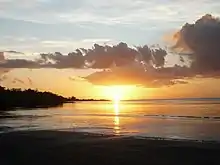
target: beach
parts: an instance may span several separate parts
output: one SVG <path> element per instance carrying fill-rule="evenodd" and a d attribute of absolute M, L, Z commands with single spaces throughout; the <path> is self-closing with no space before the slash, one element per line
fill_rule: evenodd
<path fill-rule="evenodd" d="M 89 165 L 93 164 L 102 165 L 146 164 L 161 165 L 185 165 L 219 164 L 220 160 L 220 134 L 218 129 L 220 125 L 219 114 L 219 100 L 176 100 L 158 101 L 135 101 L 121 102 L 115 105 L 110 102 L 77 102 L 73 104 L 66 104 L 61 107 L 54 108 L 26 109 L 19 109 L 15 111 L 9 111 L 1 115 L 0 126 L 0 165 L 30 165 L 49 164 L 58 165 L 62 164 L 67 165 L 73 164 L 80 165 Z"/>
<path fill-rule="evenodd" d="M 64 165 L 73 164 L 81 165 L 92 164 L 112 165 L 115 164 L 152 164 L 156 165 L 171 164 L 175 165 L 190 164 L 219 164 L 220 160 L 220 143 L 212 141 L 196 141 L 155 138 L 142 138 L 123 136 L 109 135 L 86 133 L 82 133 L 62 131 L 19 131 L 0 134 L 0 165 L 23 164 L 21 165 L 30 164 L 34 165 L 45 164 L 66 164 Z"/>

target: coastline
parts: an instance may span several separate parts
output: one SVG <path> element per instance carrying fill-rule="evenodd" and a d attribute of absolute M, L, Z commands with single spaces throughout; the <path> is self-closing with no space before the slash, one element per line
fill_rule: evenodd
<path fill-rule="evenodd" d="M 220 142 L 214 142 L 183 140 L 178 140 L 155 138 L 142 138 L 118 136 L 110 135 L 87 133 L 60 131 L 19 131 L 17 132 L 13 132 L 0 134 L 0 164 L 38 164 L 42 163 L 45 164 L 107 164 L 136 164 L 140 163 L 155 164 L 217 164 L 220 162 L 219 152 L 220 153 Z"/>

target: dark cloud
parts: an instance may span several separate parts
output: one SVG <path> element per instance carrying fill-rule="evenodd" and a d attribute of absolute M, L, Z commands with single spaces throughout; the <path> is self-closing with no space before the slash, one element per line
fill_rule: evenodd
<path fill-rule="evenodd" d="M 166 50 L 165 50 L 161 48 L 156 48 L 152 49 L 150 48 L 146 45 L 142 46 L 144 47 L 137 47 L 137 52 L 140 56 L 141 60 L 142 61 L 147 64 L 148 64 L 152 65 L 151 64 L 155 65 L 155 67 L 163 67 L 165 63 L 165 57 L 167 54 Z"/>
<path fill-rule="evenodd" d="M 67 78 L 71 81 L 84 81 L 86 79 L 83 77 L 77 76 L 75 77 L 69 77 Z"/>
<path fill-rule="evenodd" d="M 33 85 L 33 83 L 32 79 L 28 77 L 28 79 L 27 77 L 29 85 Z"/>
<path fill-rule="evenodd" d="M 102 46 L 97 44 L 96 43 L 92 49 L 82 49 L 83 53 L 84 51 L 86 61 L 93 64 L 89 67 L 96 68 L 108 68 L 112 66 L 112 65 L 121 66 L 125 65 L 132 62 L 135 58 L 138 52 L 135 50 L 131 48 L 130 49 L 126 43 L 119 43 L 118 45 L 112 46 L 107 46 L 109 45 Z"/>
<path fill-rule="evenodd" d="M 17 83 L 16 80 L 13 80 L 12 83 L 15 84 Z"/>
<path fill-rule="evenodd" d="M 0 68 L 8 68 L 12 69 L 21 68 L 27 68 L 31 69 L 38 68 L 61 68 L 59 69 L 66 68 L 82 68 L 84 65 L 84 57 L 80 51 L 78 50 L 76 50 L 76 52 L 69 53 L 68 55 L 64 55 L 58 52 L 45 54 L 41 54 L 39 58 L 37 60 L 33 61 L 34 60 L 20 59 L 5 59 L 4 54 L 4 52 L 1 52 L 0 55 Z"/>
<path fill-rule="evenodd" d="M 83 49 L 85 48 L 78 49 L 74 52 L 64 55 L 58 52 L 45 54 L 40 54 L 40 58 L 34 61 L 27 60 L 23 59 L 5 59 L 3 63 L 0 64 L 0 68 L 7 68 L 11 69 L 16 68 L 27 68 L 31 69 L 40 68 L 86 68 L 84 67 L 99 69 L 103 69 L 103 71 L 97 72 L 86 77 L 82 78 L 75 78 L 69 77 L 69 80 L 73 81 L 80 80 L 86 80 L 94 84 L 99 85 L 137 85 L 151 87 L 158 87 L 166 85 L 167 86 L 173 85 L 179 82 L 177 80 L 186 76 L 189 75 L 188 70 L 185 68 L 177 66 L 169 68 L 164 67 L 165 62 L 165 58 L 167 54 L 166 50 L 159 47 L 152 48 L 146 45 L 132 48 L 125 43 L 120 43 L 114 46 L 104 45 L 105 46 L 96 44 L 90 49 Z M 18 79 L 14 79 L 12 83 L 23 83 Z M 33 84 L 31 80 L 29 80 L 29 84 Z"/>
<path fill-rule="evenodd" d="M 3 80 L 5 80 L 9 77 L 6 75 L 5 75 L 1 76 L 2 81 Z"/>
<path fill-rule="evenodd" d="M 5 52 L 0 52 L 0 62 L 1 62 L 5 60 L 4 53 Z"/>
<path fill-rule="evenodd" d="M 5 69 L 0 69 L 0 76 L 3 75 L 3 76 L 11 70 Z"/>
<path fill-rule="evenodd" d="M 211 15 L 207 14 L 198 20 L 193 24 L 186 23 L 179 32 L 177 32 L 174 36 L 175 41 L 176 39 L 176 45 L 175 43 L 174 49 L 178 49 L 182 51 L 181 52 L 185 53 L 191 61 L 191 67 L 192 71 L 196 74 L 204 75 L 209 74 L 213 74 L 213 72 L 217 72 L 220 71 L 220 64 L 219 66 L 220 58 L 220 22 L 219 18 L 216 18 Z"/>
<path fill-rule="evenodd" d="M 7 77 L 5 74 L 10 71 L 9 69 L 5 68 L 0 68 L 0 81 L 2 81 L 6 79 Z M 4 52 L 0 52 L 0 65 L 5 62 Z"/>
<path fill-rule="evenodd" d="M 71 81 L 76 81 L 76 79 L 72 77 L 67 78 Z"/>
<path fill-rule="evenodd" d="M 64 55 L 59 52 L 55 52 L 54 54 L 41 54 L 41 58 L 37 61 L 40 63 L 41 63 L 41 67 L 59 68 L 81 68 L 83 67 L 85 62 L 85 58 L 82 53 L 78 48 L 76 51 L 77 52 L 72 52 L 67 55 Z"/>
<path fill-rule="evenodd" d="M 6 53 L 16 54 L 20 54 L 24 55 L 25 53 L 12 50 L 7 50 L 9 51 L 3 51 Z"/>
<path fill-rule="evenodd" d="M 132 63 L 136 60 L 142 61 L 143 63 L 156 65 L 154 66 L 158 67 L 162 67 L 165 61 L 166 51 L 160 48 L 152 49 L 145 45 L 144 47 L 131 48 L 125 43 L 120 43 L 114 46 L 103 45 L 94 44 L 93 49 L 83 49 L 85 48 L 78 49 L 74 52 L 68 53 L 70 54 L 64 55 L 59 52 L 43 54 L 40 54 L 40 58 L 34 61 L 23 59 L 4 59 L 4 55 L 1 59 L 5 61 L 0 64 L 0 68 L 58 68 L 60 69 L 65 68 L 83 68 L 87 67 L 92 68 L 106 69 L 112 66 L 122 66 L 127 65 Z"/>
<path fill-rule="evenodd" d="M 185 66 L 174 65 L 173 67 L 164 67 L 165 63 L 165 58 L 167 54 L 166 50 L 159 48 L 151 48 L 146 45 L 141 47 L 136 47 L 136 49 L 133 49 L 135 53 L 135 58 L 128 63 L 127 63 L 122 66 L 118 66 L 116 65 L 108 70 L 99 71 L 85 77 L 86 80 L 93 84 L 100 85 L 136 85 L 154 88 L 164 86 L 171 86 L 177 84 L 186 84 L 185 78 L 193 77 L 195 73 L 192 73 L 190 68 Z"/>
<path fill-rule="evenodd" d="M 162 67 L 164 64 L 167 53 L 166 51 L 160 48 L 152 49 L 147 46 L 147 45 L 134 48 L 130 48 L 126 43 L 122 43 L 122 42 L 117 45 L 113 46 L 109 46 L 107 45 L 103 46 L 96 44 L 94 45 L 93 49 L 80 49 L 84 52 L 86 61 L 89 63 L 91 63 L 90 67 L 95 68 L 101 69 L 110 68 L 111 66 L 115 66 L 118 67 L 127 65 L 132 63 L 136 60 L 142 61 L 149 64 L 150 62 L 154 64 L 158 67 Z"/>
<path fill-rule="evenodd" d="M 17 82 L 21 84 L 25 84 L 26 83 L 22 80 L 17 78 L 14 78 L 12 82 L 14 83 L 18 83 Z"/>
<path fill-rule="evenodd" d="M 34 61 L 31 61 L 23 59 L 7 59 L 5 60 L 3 61 L 5 62 L 0 63 L 0 68 L 7 68 L 11 69 L 16 68 L 40 68 L 40 64 Z"/>
<path fill-rule="evenodd" d="M 149 87 L 154 88 L 164 86 L 171 86 L 171 85 L 187 83 L 184 79 L 184 78 L 191 77 L 190 69 L 186 67 L 177 66 L 166 68 L 157 68 L 151 67 L 151 69 L 148 67 L 147 71 L 144 64 L 141 65 L 139 62 L 133 62 L 133 64 L 122 67 L 117 67 L 113 68 L 110 70 L 105 70 L 97 72 L 85 77 L 86 80 L 93 84 L 100 85 L 135 85 Z"/>
<path fill-rule="evenodd" d="M 187 67 L 173 66 L 175 67 L 165 68 L 164 66 L 165 62 L 165 58 L 167 54 L 166 50 L 157 47 L 151 48 L 146 45 L 133 48 L 129 48 L 124 42 L 112 47 L 106 46 L 102 46 L 96 45 L 93 50 L 88 51 L 93 53 L 91 54 L 84 51 L 89 56 L 93 57 L 91 61 L 94 61 L 92 67 L 97 68 L 106 68 L 110 67 L 110 69 L 97 72 L 83 78 L 93 84 L 100 85 L 137 85 L 151 87 L 160 87 L 165 85 L 168 86 L 176 84 L 181 81 L 177 80 L 190 75 L 189 71 Z"/>

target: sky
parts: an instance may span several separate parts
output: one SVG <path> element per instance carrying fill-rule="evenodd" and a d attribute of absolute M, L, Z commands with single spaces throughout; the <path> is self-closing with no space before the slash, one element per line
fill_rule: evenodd
<path fill-rule="evenodd" d="M 220 58 L 220 52 L 218 44 L 220 40 L 220 25 L 218 17 L 220 17 L 220 1 L 216 0 L 122 0 L 49 0 L 0 0 L 0 82 L 1 86 L 21 88 L 31 88 L 41 90 L 48 90 L 66 96 L 72 95 L 82 98 L 98 98 L 121 97 L 125 99 L 189 97 L 220 97 L 220 90 L 218 86 L 220 69 L 217 63 Z"/>

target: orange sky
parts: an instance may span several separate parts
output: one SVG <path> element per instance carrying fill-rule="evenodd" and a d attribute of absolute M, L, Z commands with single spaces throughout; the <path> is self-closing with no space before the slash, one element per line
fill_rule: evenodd
<path fill-rule="evenodd" d="M 69 77 L 81 76 L 85 76 L 93 72 L 90 70 L 72 70 L 64 69 L 66 70 L 50 69 L 39 69 L 35 70 L 23 69 L 15 69 L 7 73 L 8 79 L 1 83 L 5 86 L 9 87 L 30 88 L 42 90 L 50 91 L 66 96 L 75 96 L 81 98 L 101 98 L 112 99 L 117 96 L 121 99 L 129 99 L 168 98 L 194 97 L 220 97 L 220 90 L 219 86 L 220 80 L 216 79 L 199 79 L 189 80 L 189 84 L 179 84 L 169 87 L 152 88 L 132 86 L 118 86 L 114 87 L 110 86 L 100 86 L 94 85 L 84 80 L 79 79 L 71 80 L 70 81 Z M 15 77 L 24 81 L 24 83 L 18 83 L 14 84 L 10 81 Z M 33 84 L 31 85 L 29 84 L 28 78 L 32 78 Z"/>

